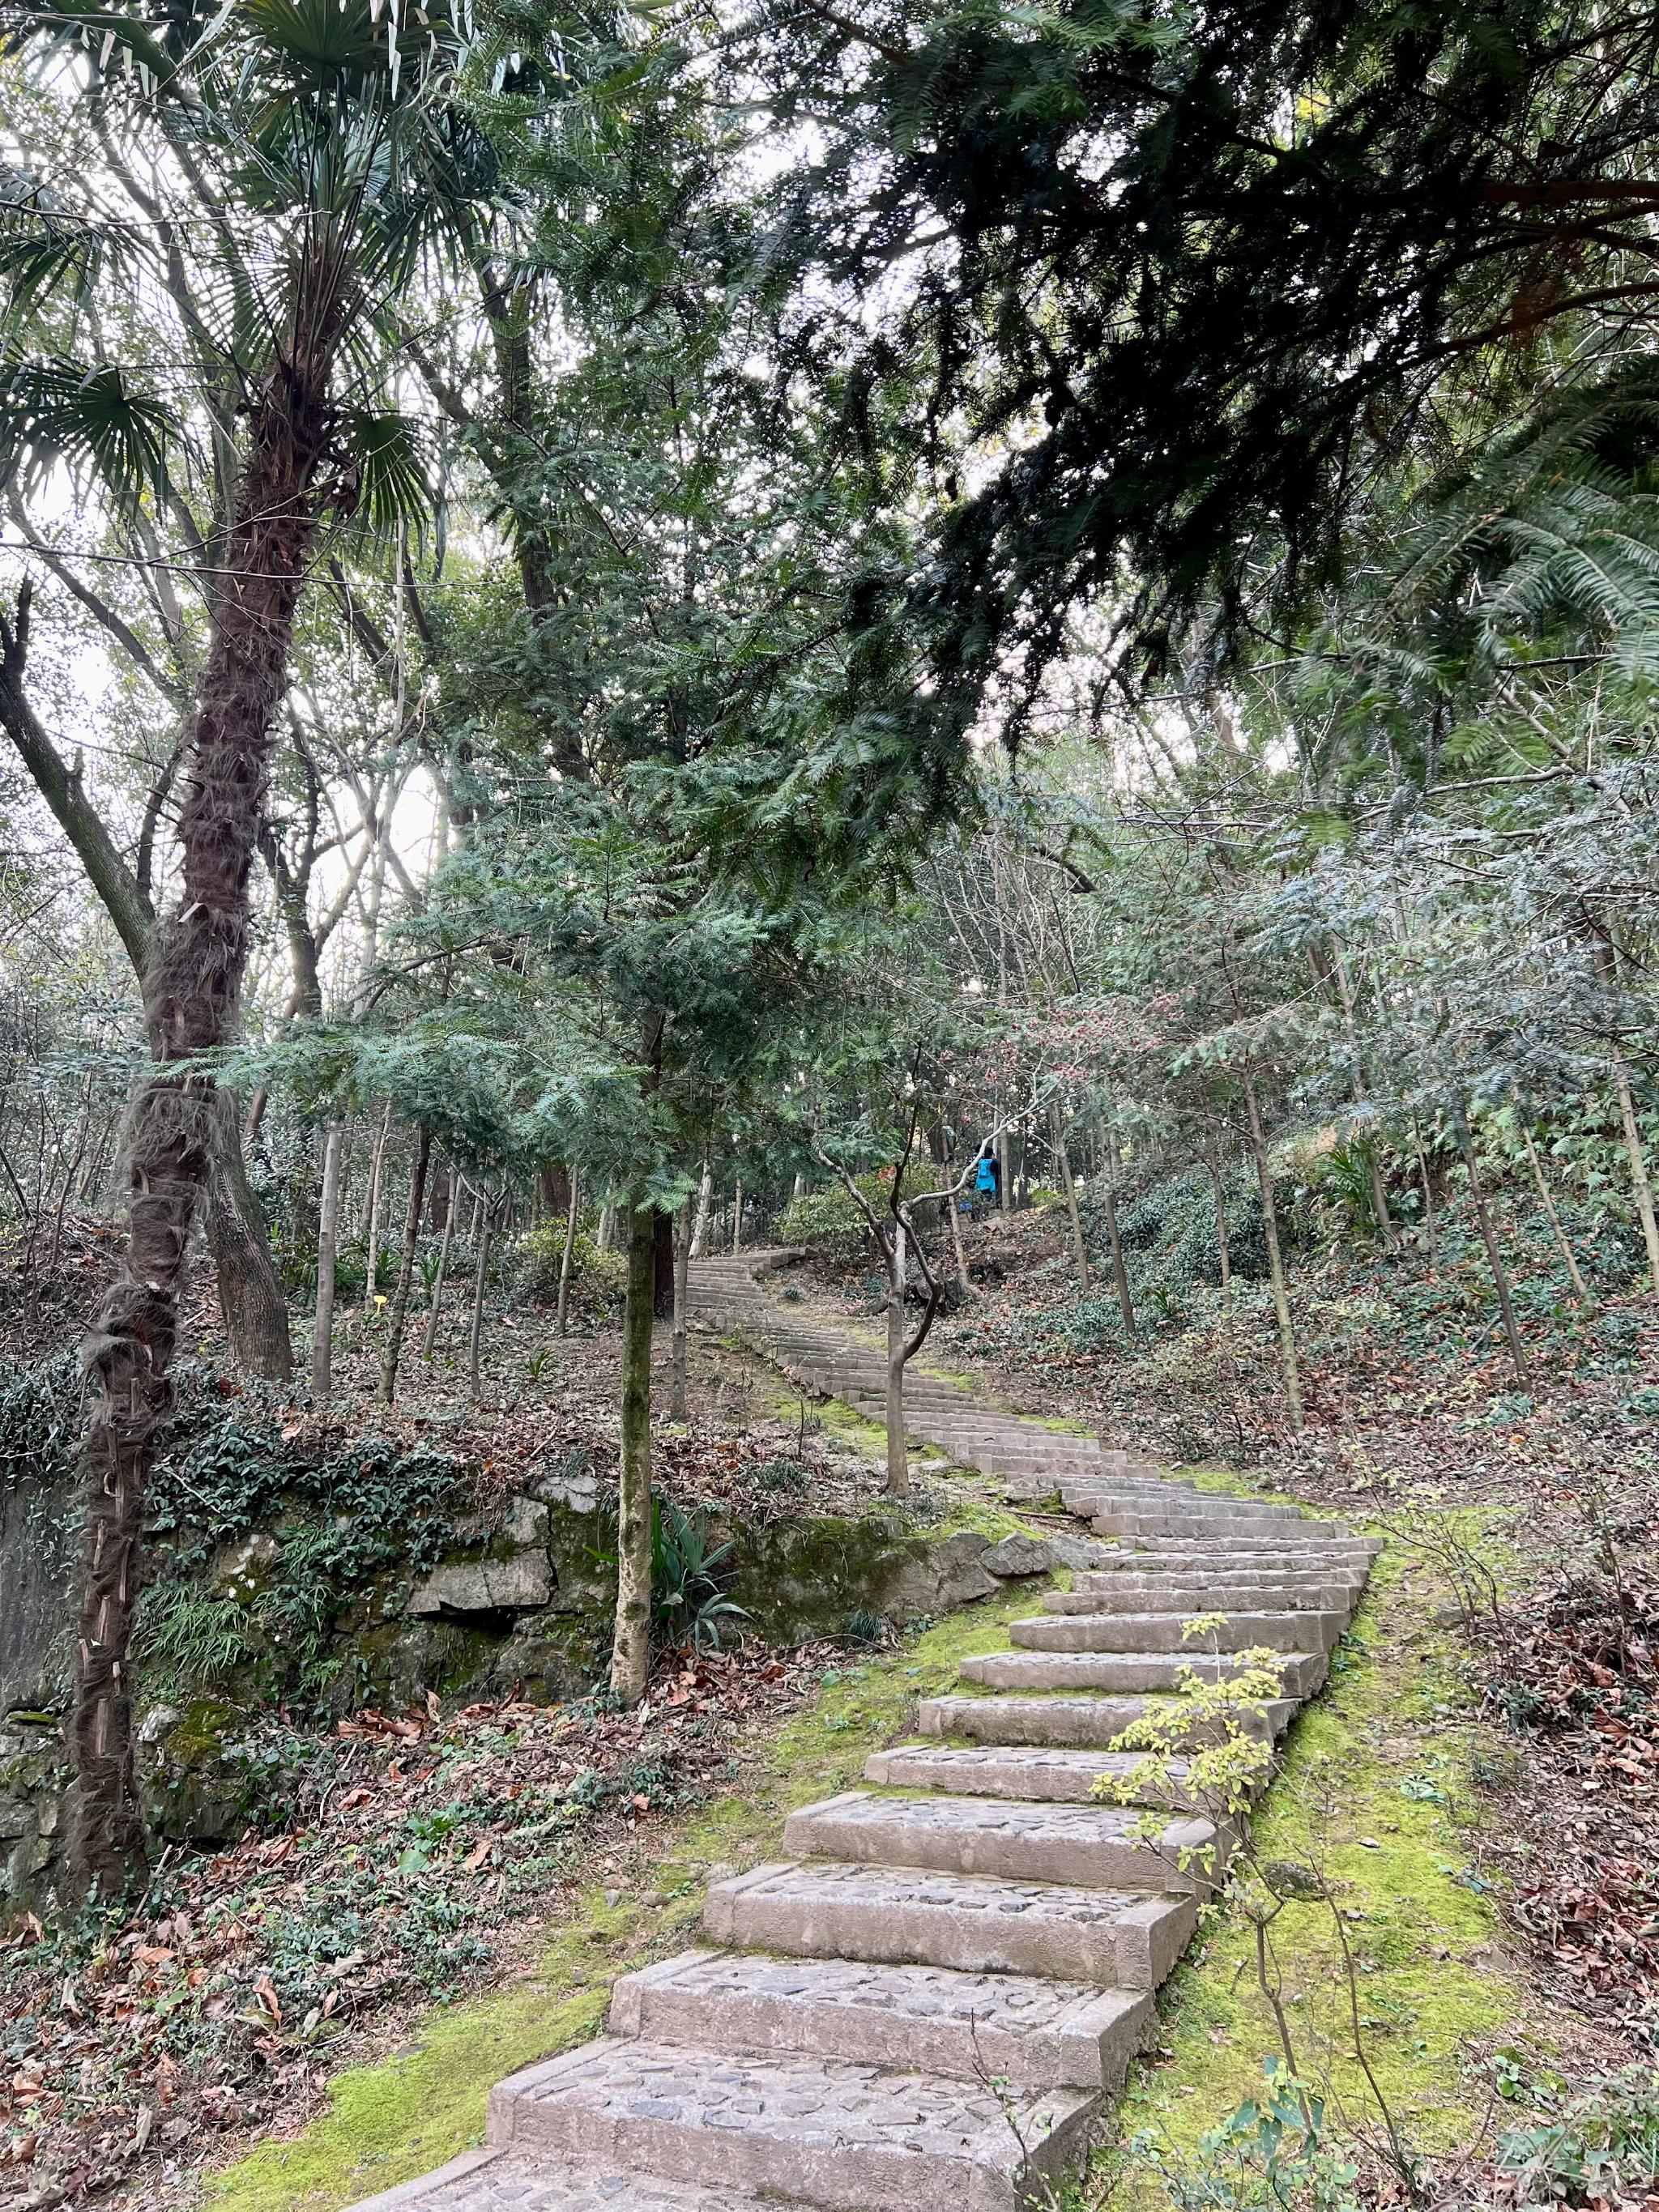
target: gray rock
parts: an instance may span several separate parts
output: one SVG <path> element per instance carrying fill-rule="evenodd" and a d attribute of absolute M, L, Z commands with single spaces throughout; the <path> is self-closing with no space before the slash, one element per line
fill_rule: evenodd
<path fill-rule="evenodd" d="M 522 1495 L 513 1498 L 503 1523 L 502 1533 L 507 1541 L 517 1547 L 532 1548 L 544 1546 L 547 1539 L 550 1511 L 546 1504 Z"/>
<path fill-rule="evenodd" d="M 995 1577 L 986 1571 L 982 1559 L 990 1547 L 984 1534 L 963 1530 L 931 1546 L 922 1558 L 905 1560 L 884 1582 L 878 1594 L 881 1610 L 896 1614 L 937 1615 L 994 1593 L 1000 1587 Z"/>
<path fill-rule="evenodd" d="M 1013 1534 L 994 1544 L 982 1556 L 981 1564 L 988 1573 L 1000 1577 L 1019 1577 L 1049 1572 L 1056 1564 L 1056 1553 L 1053 1544 L 1024 1534 Z"/>
<path fill-rule="evenodd" d="M 215 1589 L 239 1599 L 252 1597 L 269 1578 L 270 1571 L 280 1555 L 280 1547 L 274 1536 L 258 1531 L 240 1540 L 219 1546 L 213 1556 L 210 1572 Z"/>
<path fill-rule="evenodd" d="M 589 1515 L 597 1510 L 599 1499 L 596 1477 L 586 1474 L 568 1475 L 550 1473 L 538 1478 L 533 1486 L 534 1495 L 549 1506 L 560 1508 L 579 1515 Z"/>
<path fill-rule="evenodd" d="M 1054 1563 L 1074 1571 L 1097 1568 L 1104 1562 L 1118 1556 L 1117 1548 L 1084 1538 L 1061 1534 L 1051 1539 L 1049 1544 Z"/>
<path fill-rule="evenodd" d="M 526 1553 L 505 1560 L 453 1563 L 441 1565 L 413 1590 L 408 1610 L 416 1616 L 486 1613 L 536 1610 L 546 1605 L 552 1593 L 552 1574 L 546 1559 Z"/>

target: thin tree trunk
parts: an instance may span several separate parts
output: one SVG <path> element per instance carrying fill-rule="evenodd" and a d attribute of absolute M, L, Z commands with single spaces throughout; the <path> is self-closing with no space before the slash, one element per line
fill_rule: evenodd
<path fill-rule="evenodd" d="M 476 1400 L 479 1388 L 482 1334 L 489 1254 L 493 1237 L 495 1206 L 479 1193 L 478 1206 L 482 1210 L 481 1225 L 473 1232 L 476 1258 L 468 1345 L 468 1400 Z"/>
<path fill-rule="evenodd" d="M 614 1696 L 631 1708 L 645 1696 L 649 1670 L 652 1587 L 651 1371 L 655 1273 L 653 1214 L 648 1202 L 629 1209 L 629 1267 L 622 1358 L 621 1451 L 618 1504 L 617 1595 L 610 1680 Z"/>
<path fill-rule="evenodd" d="M 1536 1189 L 1545 1210 L 1558 1249 L 1568 1271 L 1574 1295 L 1579 1303 L 1588 1305 L 1592 1302 L 1571 1246 L 1565 1236 L 1529 1129 L 1523 1121 L 1519 1125 Z"/>
<path fill-rule="evenodd" d="M 1212 1141 L 1206 1147 L 1206 1158 L 1213 1188 L 1220 1283 L 1221 1310 L 1224 1319 L 1231 1323 L 1233 1310 L 1230 1243 L 1225 1215 L 1224 1190 L 1215 1146 Z"/>
<path fill-rule="evenodd" d="M 1103 1183 L 1103 1193 L 1114 1280 L 1127 1336 L 1133 1340 L 1136 1334 L 1135 1318 L 1117 1219 L 1113 1176 L 1109 1167 Z"/>
<path fill-rule="evenodd" d="M 367 1250 L 364 1300 L 365 1315 L 372 1312 L 377 1289 L 380 1249 L 380 1224 L 384 1190 L 385 1163 L 392 1125 L 392 1106 L 386 1103 L 373 1150 L 367 1204 L 366 1237 Z"/>
<path fill-rule="evenodd" d="M 383 1352 L 377 1402 L 385 1408 L 392 1406 L 413 1279 L 432 1146 L 431 1131 L 425 1125 L 420 1128 L 411 1176 L 398 1272 L 390 1312 L 387 1334 Z"/>
<path fill-rule="evenodd" d="M 713 1195 L 712 1161 L 705 1153 L 697 1196 L 696 1217 L 692 1233 L 690 1255 L 694 1259 L 702 1256 L 706 1249 Z"/>
<path fill-rule="evenodd" d="M 1352 999 L 1340 946 L 1333 942 L 1333 966 L 1338 989 L 1350 1060 L 1352 1091 L 1355 1104 L 1363 1109 L 1367 1105 L 1364 1087 L 1364 1073 L 1358 1046 Z M 1368 1144 L 1367 1163 L 1375 1218 L 1385 1247 L 1391 1252 L 1399 1250 L 1399 1241 L 1388 1203 L 1385 1187 L 1377 1162 Z"/>
<path fill-rule="evenodd" d="M 332 1323 L 335 1302 L 343 1163 L 347 1128 L 343 1120 L 331 1122 L 325 1139 L 322 1185 L 319 1214 L 317 1275 L 311 1362 L 313 1401 L 320 1404 L 329 1398 L 331 1384 Z"/>
<path fill-rule="evenodd" d="M 564 1243 L 560 1261 L 556 1324 L 556 1334 L 562 1339 L 568 1333 L 568 1297 L 579 1203 L 579 1180 L 577 1171 L 573 1166 L 568 1172 L 568 1192 L 566 1212 Z"/>
<path fill-rule="evenodd" d="M 1090 1273 L 1076 1188 L 1068 1157 L 1062 1115 L 1056 1105 L 1052 1113 L 1053 1144 L 1056 1164 L 1059 1168 L 1066 1208 L 1079 1294 L 1086 1297 L 1090 1290 Z"/>
<path fill-rule="evenodd" d="M 735 1187 L 731 1249 L 734 1255 L 741 1251 L 744 1204 L 744 1189 L 742 1179 L 738 1177 Z"/>
<path fill-rule="evenodd" d="M 70 1870 L 76 1886 L 112 1895 L 143 1872 L 148 1859 L 136 1784 L 128 1655 L 155 1431 L 171 1408 L 171 1378 L 192 1227 L 212 1181 L 221 1097 L 210 1076 L 178 1072 L 228 1044 L 235 1032 L 249 943 L 248 889 L 271 751 L 271 726 L 286 687 L 295 608 L 309 556 L 315 483 L 335 431 L 327 395 L 345 293 L 330 255 L 313 247 L 268 374 L 251 388 L 245 463 L 219 564 L 212 618 L 181 776 L 179 903 L 153 931 L 144 969 L 144 1006 L 155 1068 L 135 1104 L 127 1133 L 128 1241 L 83 1350 L 92 1401 L 82 1452 L 86 1504 L 79 1581 L 76 1701 L 70 1736 L 78 1795 Z"/>
<path fill-rule="evenodd" d="M 1254 1083 L 1248 1069 L 1241 1070 L 1252 1152 L 1257 1173 L 1263 1212 L 1264 1227 L 1280 1344 L 1285 1382 L 1292 1431 L 1299 1434 L 1305 1427 L 1296 1344 L 1281 1257 L 1272 1176 Z"/>
<path fill-rule="evenodd" d="M 597 1247 L 602 1251 L 610 1249 L 613 1238 L 617 1209 L 613 1204 L 608 1203 L 601 1207 L 597 1232 Z"/>
<path fill-rule="evenodd" d="M 1507 1271 L 1503 1261 L 1479 1172 L 1466 1110 L 1460 1098 L 1455 1097 L 1451 1107 L 1454 1128 L 1492 1277 L 1501 1317 L 1517 1382 L 1528 1380 L 1525 1353 L 1514 1316 Z"/>
<path fill-rule="evenodd" d="M 459 1178 L 453 1170 L 447 1176 L 447 1201 L 434 1290 L 424 1334 L 422 1357 L 428 1364 L 433 1357 L 447 1267 L 459 1211 Z"/>
<path fill-rule="evenodd" d="M 670 1416 L 674 1422 L 686 1420 L 689 1355 L 689 1269 L 692 1206 L 688 1197 L 677 1214 L 674 1258 Z"/>
<path fill-rule="evenodd" d="M 1436 1214 L 1432 1196 L 1429 1167 L 1418 1117 L 1414 1113 L 1412 1117 L 1414 1149 L 1418 1163 L 1424 1200 L 1424 1223 L 1431 1267 L 1437 1267 L 1437 1240 Z"/>
<path fill-rule="evenodd" d="M 971 1289 L 971 1278 L 961 1225 L 958 1194 L 953 1191 L 948 1194 L 946 1201 L 954 1255 L 959 1282 L 964 1292 Z"/>
<path fill-rule="evenodd" d="M 1619 1042 L 1617 994 L 1618 972 L 1616 957 L 1611 947 L 1602 944 L 1596 948 L 1596 962 L 1607 994 L 1609 1037 L 1622 1129 L 1633 1192 L 1645 1247 L 1650 1282 L 1655 1291 L 1659 1293 L 1659 1221 L 1656 1220 L 1654 1198 L 1636 1112 L 1628 1066 Z"/>
<path fill-rule="evenodd" d="M 1614 1060 L 1614 1071 L 1623 1133 L 1634 1194 L 1646 1250 L 1650 1283 L 1659 1292 L 1659 1223 L 1656 1222 L 1655 1204 L 1636 1112 L 1627 1065 L 1621 1055 Z"/>
<path fill-rule="evenodd" d="M 885 1413 L 886 1429 L 886 1488 L 890 1494 L 904 1494 L 910 1487 L 905 1431 L 903 1393 L 906 1347 L 904 1303 L 907 1269 L 905 1231 L 902 1222 L 896 1219 L 889 1233 Z"/>

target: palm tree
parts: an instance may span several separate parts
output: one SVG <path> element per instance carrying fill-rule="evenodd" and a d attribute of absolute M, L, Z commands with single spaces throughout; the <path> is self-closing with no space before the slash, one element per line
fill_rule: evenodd
<path fill-rule="evenodd" d="M 130 1201 L 127 1243 L 84 1348 L 93 1391 L 82 1452 L 88 1505 L 79 1593 L 79 1656 L 71 1741 L 79 1807 L 72 1856 L 79 1883 L 109 1893 L 142 1874 L 147 1853 L 134 1777 L 128 1655 L 146 1493 L 157 1426 L 166 1417 L 188 1249 L 209 1177 L 216 1096 L 212 1060 L 234 1036 L 250 933 L 249 882 L 300 598 L 323 530 L 408 497 L 418 482 L 409 439 L 342 404 L 344 372 L 367 369 L 395 300 L 431 257 L 473 237 L 501 202 L 495 148 L 457 96 L 474 40 L 466 0 L 429 0 L 416 24 L 396 0 L 139 0 L 130 7 L 34 0 L 10 15 L 8 42 L 35 60 L 46 90 L 88 112 L 109 164 L 138 163 L 186 219 L 143 228 L 65 219 L 44 192 L 14 218 L 6 257 L 13 305 L 0 413 L 1 455 L 14 482 L 59 459 L 95 473 L 108 500 L 131 512 L 164 513 L 183 431 L 179 416 L 109 363 L 93 376 L 52 349 L 70 298 L 167 250 L 158 240 L 191 227 L 258 244 L 240 265 L 260 272 L 224 301 L 191 301 L 202 325 L 219 331 L 240 392 L 233 443 L 207 457 L 230 477 L 221 538 L 200 553 L 214 568 L 209 633 L 189 707 L 179 783 L 179 896 L 155 926 L 143 965 L 143 1005 L 155 1067 L 129 1115 L 125 1164 Z"/>

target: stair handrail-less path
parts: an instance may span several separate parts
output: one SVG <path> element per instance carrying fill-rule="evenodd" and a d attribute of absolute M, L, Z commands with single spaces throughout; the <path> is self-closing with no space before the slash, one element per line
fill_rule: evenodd
<path fill-rule="evenodd" d="M 1179 1817 L 1149 1839 L 1140 1814 L 1094 1800 L 1093 1784 L 1134 1762 L 1113 1744 L 1127 1725 L 1176 1690 L 1184 1667 L 1224 1674 L 1235 1650 L 1277 1653 L 1282 1695 L 1252 1711 L 1253 1724 L 1276 1735 L 1321 1685 L 1379 1545 L 1293 1508 L 1202 1492 L 1121 1452 L 1004 1413 L 945 1380 L 915 1375 L 906 1386 L 910 1432 L 994 1476 L 1013 1499 L 1062 1498 L 1097 1540 L 1068 1591 L 1045 1595 L 1041 1615 L 1012 1624 L 1008 1650 L 963 1662 L 957 1691 L 921 1702 L 917 1741 L 873 1754 L 865 1770 L 870 1784 L 792 1814 L 779 1860 L 712 1886 L 704 1912 L 705 1945 L 620 1978 L 605 2036 L 507 2078 L 491 2094 L 486 2145 L 359 2207 L 368 2212 L 732 2212 L 781 2202 L 846 2212 L 1000 2212 L 1044 2202 L 1085 2160 L 1101 2112 L 1155 2030 L 1153 1994 L 1189 1940 L 1201 1877 L 1182 1873 L 1225 1842 L 1205 1820 Z M 841 1327 L 774 1300 L 763 1285 L 776 1255 L 753 1252 L 693 1267 L 694 1311 L 749 1341 L 800 1383 L 881 1418 L 883 1355 Z M 1225 1616 L 1196 1660 L 1182 1632 L 1196 1614 Z"/>

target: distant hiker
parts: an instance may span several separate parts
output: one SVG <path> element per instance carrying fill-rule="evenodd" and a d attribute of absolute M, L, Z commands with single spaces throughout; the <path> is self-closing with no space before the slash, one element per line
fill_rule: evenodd
<path fill-rule="evenodd" d="M 988 1199 L 992 1205 L 1000 1208 L 1001 1200 L 1000 1165 L 994 1152 L 988 1146 L 980 1155 L 975 1179 L 975 1188 L 977 1195 Z"/>

